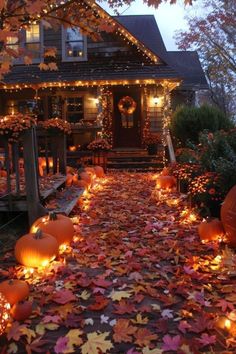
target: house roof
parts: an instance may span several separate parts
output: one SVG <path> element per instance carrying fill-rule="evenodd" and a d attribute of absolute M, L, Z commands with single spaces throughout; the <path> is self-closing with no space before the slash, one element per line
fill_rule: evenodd
<path fill-rule="evenodd" d="M 152 15 L 130 15 L 126 16 L 116 16 L 115 19 L 125 27 L 138 39 L 176 71 L 179 76 L 183 78 L 183 82 L 179 87 L 179 89 L 207 89 L 208 85 L 196 51 L 167 51 L 160 32 L 154 16 Z"/>

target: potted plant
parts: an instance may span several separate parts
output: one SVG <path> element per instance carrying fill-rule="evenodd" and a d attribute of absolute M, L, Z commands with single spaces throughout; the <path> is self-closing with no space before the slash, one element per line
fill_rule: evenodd
<path fill-rule="evenodd" d="M 147 150 L 149 156 L 150 155 L 156 155 L 158 150 L 158 144 L 160 140 L 160 139 L 159 135 L 152 133 L 149 132 L 145 137 L 144 140 L 144 144 Z"/>
<path fill-rule="evenodd" d="M 111 146 L 108 141 L 104 138 L 97 138 L 91 142 L 88 146 L 88 149 L 92 151 L 93 151 L 93 165 L 98 165 L 104 168 L 104 172 L 106 170 L 107 160 L 107 154 L 108 152 L 111 148 Z"/>

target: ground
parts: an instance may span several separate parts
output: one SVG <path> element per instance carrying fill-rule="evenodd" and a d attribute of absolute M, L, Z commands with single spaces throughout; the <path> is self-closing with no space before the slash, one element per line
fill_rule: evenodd
<path fill-rule="evenodd" d="M 222 244 L 201 244 L 197 230 L 200 220 L 189 207 L 187 197 L 174 192 L 160 192 L 155 190 L 155 173 L 120 173 L 108 174 L 104 180 L 99 180 L 78 204 L 72 216 L 76 232 L 73 243 L 47 268 L 33 272 L 17 265 L 11 251 L 1 258 L 1 278 L 17 277 L 28 281 L 30 285 L 30 297 L 33 302 L 33 313 L 30 318 L 20 323 L 15 320 L 0 339 L 1 353 L 73 353 L 91 354 L 110 353 L 130 354 L 189 353 L 235 353 L 236 316 L 234 310 L 236 302 L 236 288 L 234 284 L 234 265 L 232 252 Z"/>

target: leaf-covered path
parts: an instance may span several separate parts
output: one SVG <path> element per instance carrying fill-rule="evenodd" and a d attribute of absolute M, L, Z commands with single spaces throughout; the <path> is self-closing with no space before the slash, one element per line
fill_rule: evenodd
<path fill-rule="evenodd" d="M 1 263 L 1 276 L 28 279 L 31 289 L 31 296 L 34 303 L 33 315 L 23 323 L 14 322 L 6 335 L 0 339 L 1 353 L 80 353 L 84 354 L 117 353 L 123 354 L 192 353 L 235 353 L 236 342 L 234 338 L 236 331 L 234 306 L 236 302 L 236 288 L 233 280 L 224 272 L 220 270 L 218 244 L 205 245 L 201 244 L 197 233 L 198 222 L 187 208 L 186 197 L 171 193 L 165 195 L 155 192 L 155 174 L 116 173 L 108 175 L 104 181 L 94 186 L 74 211 L 73 219 L 75 223 L 76 234 L 72 247 L 66 249 L 59 259 L 48 268 L 31 274 L 22 267 L 16 266 L 12 254 L 6 254 L 3 260 L 9 267 Z M 230 328 L 224 328 L 226 319 L 225 314 L 230 316 Z"/>

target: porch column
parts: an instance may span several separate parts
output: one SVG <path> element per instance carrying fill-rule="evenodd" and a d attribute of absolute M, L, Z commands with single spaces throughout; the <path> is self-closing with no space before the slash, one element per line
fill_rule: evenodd
<path fill-rule="evenodd" d="M 112 100 L 113 96 L 112 92 L 108 89 L 107 89 L 103 87 L 101 89 L 101 104 L 102 110 L 101 114 L 102 124 L 102 132 L 105 136 L 111 145 L 113 146 L 113 132 L 112 128 L 113 118 L 113 107 Z"/>
<path fill-rule="evenodd" d="M 164 97 L 163 102 L 163 128 L 162 126 L 163 132 L 163 142 L 165 147 L 168 146 L 168 149 L 171 163 L 175 163 L 176 161 L 173 146 L 169 129 L 170 124 L 171 120 L 171 100 L 169 83 L 164 81 L 163 90 Z M 164 155 L 164 161 L 166 158 Z"/>

